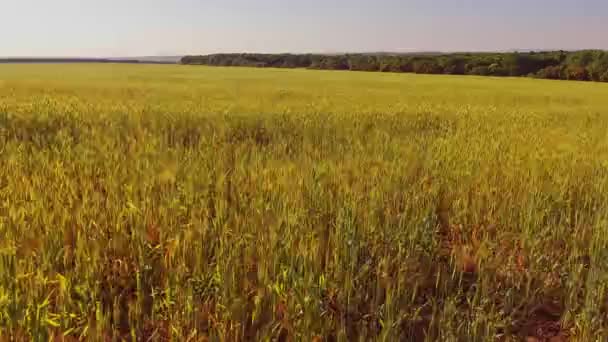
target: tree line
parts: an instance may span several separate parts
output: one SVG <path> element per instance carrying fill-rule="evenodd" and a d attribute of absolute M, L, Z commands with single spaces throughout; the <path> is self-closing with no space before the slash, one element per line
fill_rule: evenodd
<path fill-rule="evenodd" d="M 584 50 L 582 51 L 559 51 L 496 53 L 463 53 L 441 54 L 356 54 L 325 55 L 315 54 L 254 54 L 250 53 L 232 54 L 218 54 L 195 56 L 186 56 L 181 59 L 181 63 L 191 65 L 232 66 L 321 69 L 326 70 L 340 70 L 434 74 L 497 76 L 524 76 L 548 79 L 553 79 L 608 82 L 608 51 L 596 50 Z"/>

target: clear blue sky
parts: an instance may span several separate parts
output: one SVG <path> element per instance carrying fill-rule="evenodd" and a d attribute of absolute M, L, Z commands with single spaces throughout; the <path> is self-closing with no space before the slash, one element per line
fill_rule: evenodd
<path fill-rule="evenodd" d="M 608 0 L 306 0 L 302 1 L 286 0 L 3 0 L 0 10 L 0 56 L 128 56 L 226 52 L 301 52 L 412 51 L 427 50 L 440 51 L 527 49 L 557 49 L 608 48 Z"/>

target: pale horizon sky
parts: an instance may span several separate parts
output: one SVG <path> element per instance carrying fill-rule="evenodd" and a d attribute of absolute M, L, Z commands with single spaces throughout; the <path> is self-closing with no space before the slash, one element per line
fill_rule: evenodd
<path fill-rule="evenodd" d="M 515 49 L 558 49 L 570 50 L 591 48 L 608 49 L 608 0 L 378 0 L 312 0 L 304 1 L 282 0 L 13 0 L 4 0 L 0 15 L 0 56 L 114 57 L 201 54 L 224 52 L 312 53 L 389 51 L 398 52 L 425 51 L 497 51 Z"/>

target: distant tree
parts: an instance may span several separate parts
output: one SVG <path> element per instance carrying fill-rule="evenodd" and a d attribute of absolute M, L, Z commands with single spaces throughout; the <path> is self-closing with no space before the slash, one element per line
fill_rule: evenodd
<path fill-rule="evenodd" d="M 348 58 L 349 69 L 355 71 L 376 71 L 380 70 L 380 66 L 377 60 L 374 56 L 364 55 L 350 55 Z"/>
<path fill-rule="evenodd" d="M 559 57 L 558 57 L 560 64 L 564 62 L 565 60 L 566 62 L 567 57 L 567 53 L 565 51 L 561 50 L 559 52 Z"/>
<path fill-rule="evenodd" d="M 321 67 L 322 60 L 322 56 L 314 55 L 315 56 L 311 56 L 311 60 L 310 64 L 308 68 L 313 69 L 320 69 Z"/>
<path fill-rule="evenodd" d="M 593 61 L 587 67 L 588 72 L 589 70 L 589 75 L 592 80 L 596 81 L 600 81 L 605 72 L 608 72 L 608 53 L 602 51 L 597 53 Z"/>
<path fill-rule="evenodd" d="M 425 59 L 419 60 L 413 62 L 413 72 L 420 74 L 439 74 L 443 73 L 443 70 L 437 61 L 432 59 Z"/>
<path fill-rule="evenodd" d="M 575 66 L 586 67 L 594 61 L 594 52 L 589 50 L 583 50 L 585 51 L 580 51 L 571 53 L 569 57 L 568 59 L 567 57 L 567 64 Z"/>
<path fill-rule="evenodd" d="M 526 54 L 513 53 L 505 55 L 503 62 L 504 67 L 510 76 L 520 76 L 524 75 L 535 74 L 542 69 L 550 66 L 559 64 L 558 60 L 551 57 Z"/>
<path fill-rule="evenodd" d="M 479 65 L 481 66 L 476 66 L 471 68 L 469 72 L 472 76 L 473 75 L 487 76 L 491 74 L 489 70 L 489 67 L 487 66 Z"/>
<path fill-rule="evenodd" d="M 320 66 L 321 69 L 334 70 L 348 70 L 349 68 L 348 63 L 348 59 L 344 56 L 327 56 L 322 59 Z"/>
<path fill-rule="evenodd" d="M 405 57 L 401 58 L 400 57 L 399 66 L 399 70 L 402 72 L 406 73 L 410 73 L 414 72 L 414 64 L 411 58 Z"/>
<path fill-rule="evenodd" d="M 439 55 L 417 55 L 365 54 L 331 55 L 293 54 L 217 54 L 202 56 L 186 56 L 181 59 L 181 64 L 264 67 L 293 68 L 306 68 L 340 70 L 398 72 L 412 72 L 426 74 L 465 74 L 503 76 L 531 76 L 541 78 L 579 80 L 608 81 L 608 52 L 596 50 L 585 51 L 569 52 L 564 51 L 524 53 L 463 53 Z"/>
<path fill-rule="evenodd" d="M 585 81 L 589 80 L 589 74 L 587 70 L 583 67 L 576 65 L 571 65 L 566 68 L 565 73 L 566 71 L 566 79 L 568 80 L 572 80 Z"/>
<path fill-rule="evenodd" d="M 401 72 L 400 64 L 401 60 L 398 56 L 384 56 L 378 58 L 379 70 L 379 71 L 384 72 Z"/>
<path fill-rule="evenodd" d="M 507 70 L 498 63 L 492 63 L 492 64 L 488 66 L 488 71 L 489 75 L 496 76 L 508 76 L 509 74 L 508 70 Z"/>
<path fill-rule="evenodd" d="M 466 73 L 466 64 L 467 60 L 462 57 L 448 57 L 443 59 L 441 63 L 441 68 L 442 66 L 444 74 L 463 75 Z"/>
<path fill-rule="evenodd" d="M 540 70 L 537 74 L 537 77 L 541 78 L 550 79 L 561 79 L 562 69 L 560 66 L 550 66 Z"/>

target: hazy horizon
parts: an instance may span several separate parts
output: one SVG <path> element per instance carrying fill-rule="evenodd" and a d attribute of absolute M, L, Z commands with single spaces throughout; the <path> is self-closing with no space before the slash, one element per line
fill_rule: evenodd
<path fill-rule="evenodd" d="M 551 49 L 534 49 L 515 49 L 493 50 L 471 50 L 433 51 L 429 50 L 409 51 L 339 51 L 331 52 L 303 51 L 299 52 L 283 51 L 272 52 L 256 51 L 227 51 L 219 52 L 197 53 L 173 55 L 152 55 L 108 56 L 101 55 L 89 56 L 70 55 L 28 56 L 20 56 L 16 55 L 8 56 L 0 55 L 0 59 L 89 59 L 118 59 L 141 58 L 174 58 L 192 55 L 232 54 L 248 53 L 251 54 L 317 54 L 321 55 L 325 54 L 329 55 L 336 54 L 369 54 L 378 53 L 393 54 L 440 53 L 450 54 L 457 53 L 497 53 L 520 52 L 535 51 L 533 52 L 554 51 L 562 51 L 571 52 L 589 50 L 608 50 L 608 49 L 596 48 L 568 49 L 559 48 Z"/>
<path fill-rule="evenodd" d="M 406 52 L 436 51 L 440 52 L 485 51 L 608 49 L 608 2 L 597 0 L 568 1 L 564 0 L 511 1 L 481 0 L 465 0 L 458 3 L 436 0 L 378 0 L 374 2 L 359 0 L 326 2 L 321 0 L 302 2 L 271 0 L 248 1 L 244 0 L 225 0 L 220 3 L 203 0 L 146 1 L 140 0 L 59 0 L 41 3 L 36 0 L 8 1 L 0 15 L 0 37 L 4 43 L 0 48 L 0 57 L 77 57 L 88 58 L 147 57 L 236 52 L 275 53 Z"/>

